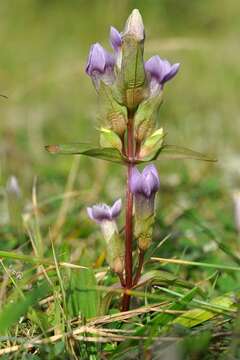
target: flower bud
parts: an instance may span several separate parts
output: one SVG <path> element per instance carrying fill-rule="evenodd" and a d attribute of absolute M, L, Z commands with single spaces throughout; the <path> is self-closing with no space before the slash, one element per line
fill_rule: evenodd
<path fill-rule="evenodd" d="M 88 207 L 87 210 L 89 217 L 94 221 L 100 225 L 102 233 L 106 243 L 107 251 L 107 261 L 109 265 L 113 271 L 119 274 L 123 272 L 124 252 L 124 248 L 122 240 L 119 235 L 117 226 L 116 219 L 119 215 L 121 211 L 122 203 L 120 198 L 110 207 L 105 204 L 94 205 L 93 207 Z"/>
<path fill-rule="evenodd" d="M 151 134 L 155 127 L 157 113 L 162 102 L 162 93 L 161 91 L 158 95 L 150 97 L 141 103 L 138 108 L 134 118 L 135 128 L 135 138 L 137 142 L 141 143 L 145 138 Z"/>
<path fill-rule="evenodd" d="M 127 126 L 127 109 L 116 101 L 111 87 L 106 86 L 102 81 L 99 89 L 100 105 L 101 103 L 100 110 L 100 115 L 99 117 L 102 124 L 103 123 L 122 138 L 124 134 Z"/>
<path fill-rule="evenodd" d="M 161 148 L 163 144 L 164 136 L 163 130 L 161 127 L 160 129 L 156 130 L 152 135 L 147 138 L 142 146 L 139 154 L 139 158 L 142 159 L 150 155 L 155 153 Z"/>
<path fill-rule="evenodd" d="M 141 174 L 135 166 L 133 170 L 130 182 L 131 191 L 134 195 L 135 205 L 135 215 L 134 234 L 137 240 L 139 249 L 145 252 L 151 244 L 155 212 L 154 211 L 154 204 L 156 192 L 159 191 L 160 183 L 157 171 L 154 165 L 147 165 Z"/>
<path fill-rule="evenodd" d="M 146 80 L 143 56 L 144 48 L 143 49 L 144 33 L 144 29 L 142 19 L 139 11 L 135 9 L 127 20 L 126 25 L 124 31 L 122 35 L 122 55 L 121 68 L 117 85 L 121 93 L 122 97 L 121 101 L 131 110 L 135 109 L 138 106 L 145 96 L 146 88 Z"/>
<path fill-rule="evenodd" d="M 108 129 L 101 127 L 100 132 L 100 143 L 101 147 L 115 148 L 119 150 L 121 153 L 122 149 L 122 142 L 118 135 L 114 132 Z"/>
<path fill-rule="evenodd" d="M 110 29 L 110 43 L 113 49 L 115 54 L 115 58 L 117 69 L 120 70 L 122 61 L 122 39 L 121 35 L 116 28 L 112 27 Z"/>
<path fill-rule="evenodd" d="M 144 40 L 145 37 L 144 26 L 143 22 L 142 17 L 138 9 L 134 9 L 130 15 L 126 22 L 125 27 L 123 34 L 123 36 L 129 35 L 133 37 L 138 41 L 140 42 Z"/>

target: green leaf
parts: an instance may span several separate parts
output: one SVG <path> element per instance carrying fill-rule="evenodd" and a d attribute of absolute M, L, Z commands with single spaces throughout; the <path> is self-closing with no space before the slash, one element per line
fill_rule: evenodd
<path fill-rule="evenodd" d="M 196 151 L 183 147 L 175 145 L 169 145 L 165 144 L 160 150 L 160 151 L 155 154 L 154 159 L 157 159 L 160 153 L 168 155 L 176 159 L 190 159 L 201 160 L 211 162 L 215 162 L 218 160 L 217 159 L 209 157 L 206 155 Z"/>
<path fill-rule="evenodd" d="M 30 292 L 28 292 L 24 298 L 19 299 L 19 297 L 12 302 L 8 303 L 7 304 L 3 309 L 0 314 L 0 334 L 4 334 L 9 328 L 12 325 L 18 321 L 20 317 L 26 314 L 30 307 L 34 306 L 40 299 L 47 295 L 48 291 L 48 286 L 45 284 L 41 286 L 36 288 Z"/>
<path fill-rule="evenodd" d="M 156 285 L 161 286 L 166 286 L 164 287 L 171 286 L 177 286 L 186 288 L 190 289 L 195 288 L 194 284 L 191 283 L 187 281 L 180 279 L 178 275 L 175 275 L 169 272 L 160 270 L 151 270 L 144 274 L 140 279 L 137 287 L 140 286 L 145 286 L 147 285 L 152 286 Z M 201 292 L 200 289 L 199 292 Z"/>
<path fill-rule="evenodd" d="M 71 271 L 68 290 L 67 291 L 67 296 L 68 310 L 72 317 L 82 315 L 86 318 L 91 318 L 96 316 L 99 314 L 100 302 L 100 294 L 94 289 L 97 285 L 96 279 L 94 273 L 91 269 L 86 269 L 80 272 Z"/>
<path fill-rule="evenodd" d="M 74 143 L 72 144 L 65 144 L 49 145 L 45 147 L 48 152 L 52 154 L 69 155 L 83 155 L 117 163 L 124 163 L 124 158 L 119 151 L 115 148 L 110 148 L 106 147 L 102 148 L 91 148 L 91 145 L 86 143 Z"/>
<path fill-rule="evenodd" d="M 191 328 L 204 322 L 213 318 L 220 313 L 221 313 L 221 310 L 215 311 L 210 309 L 206 309 L 196 308 L 186 312 L 186 313 L 180 316 L 173 321 L 172 324 L 176 324 L 181 325 L 188 328 Z M 209 302 L 209 305 L 218 306 L 222 306 L 225 308 L 229 309 L 233 309 L 235 304 L 236 304 L 236 299 L 234 300 L 235 295 L 233 293 L 224 296 L 220 296 L 215 298 Z"/>

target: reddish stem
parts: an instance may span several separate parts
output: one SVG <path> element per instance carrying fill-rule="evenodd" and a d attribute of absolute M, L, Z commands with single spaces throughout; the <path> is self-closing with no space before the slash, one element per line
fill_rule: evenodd
<path fill-rule="evenodd" d="M 130 182 L 132 171 L 133 166 L 130 162 L 127 165 L 127 180 L 126 203 L 126 214 L 125 237 L 125 289 L 131 289 L 132 285 L 132 251 L 133 229 L 133 221 L 132 217 L 133 209 L 133 196 L 130 189 Z M 127 156 L 129 160 L 132 160 L 134 156 L 134 130 L 133 117 L 129 116 L 128 122 L 127 133 Z M 122 307 L 122 311 L 125 311 L 129 310 L 130 300 L 130 295 L 124 293 L 123 298 Z"/>

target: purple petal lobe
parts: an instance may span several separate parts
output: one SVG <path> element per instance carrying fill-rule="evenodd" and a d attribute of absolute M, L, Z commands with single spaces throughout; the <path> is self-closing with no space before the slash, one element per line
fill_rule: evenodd
<path fill-rule="evenodd" d="M 151 176 L 150 174 L 145 177 L 142 177 L 141 184 L 142 189 L 141 189 L 143 194 L 148 198 L 151 196 L 152 190 L 150 178 Z"/>
<path fill-rule="evenodd" d="M 105 204 L 101 204 L 97 205 L 94 205 L 92 208 L 92 213 L 93 217 L 96 221 L 111 220 L 111 212 L 109 206 Z"/>
<path fill-rule="evenodd" d="M 87 212 L 90 219 L 96 221 L 94 222 L 100 223 L 106 220 L 111 221 L 115 219 L 120 213 L 122 205 L 121 199 L 118 199 L 113 205 L 112 207 L 107 206 L 109 205 L 104 204 L 100 204 L 94 205 L 91 207 L 87 207 Z"/>
<path fill-rule="evenodd" d="M 103 47 L 98 43 L 96 43 L 91 46 L 87 63 L 86 68 L 86 73 L 91 76 L 94 70 L 95 71 L 102 73 L 104 70 L 106 62 L 105 61 L 105 55 Z"/>
<path fill-rule="evenodd" d="M 89 76 L 93 76 L 94 74 L 95 73 L 104 74 L 107 68 L 113 68 L 115 62 L 113 56 L 109 53 L 98 43 L 97 43 L 91 46 L 89 55 L 86 67 L 86 72 Z"/>
<path fill-rule="evenodd" d="M 120 214 L 122 206 L 122 202 L 121 198 L 117 200 L 116 200 L 112 207 L 111 208 L 111 217 L 114 218 L 115 218 Z"/>
<path fill-rule="evenodd" d="M 95 220 L 92 213 L 92 208 L 88 207 L 87 206 L 87 211 L 88 215 L 91 220 Z"/>
<path fill-rule="evenodd" d="M 152 57 L 145 63 L 145 68 L 146 72 L 150 74 L 151 81 L 156 81 L 160 84 L 162 85 L 166 82 L 173 78 L 177 73 L 179 69 L 180 64 L 178 63 L 172 65 L 166 60 L 161 59 L 159 56 L 156 55 Z"/>
<path fill-rule="evenodd" d="M 130 184 L 131 187 L 131 191 L 135 194 L 141 194 L 145 196 L 147 198 L 149 198 L 158 191 L 160 186 L 160 182 L 157 170 L 155 166 L 151 164 L 145 167 L 142 173 L 139 172 L 136 167 L 133 170 L 132 176 Z"/>
<path fill-rule="evenodd" d="M 137 193 L 141 188 L 141 175 L 139 171 L 136 166 L 134 168 L 133 166 L 130 182 L 130 188 L 132 193 Z"/>
<path fill-rule="evenodd" d="M 110 29 L 110 43 L 115 52 L 117 52 L 120 47 L 121 47 L 122 43 L 121 35 L 116 28 L 112 27 Z"/>
<path fill-rule="evenodd" d="M 170 72 L 163 78 L 162 83 L 164 83 L 170 80 L 176 75 L 179 70 L 180 65 L 181 64 L 177 63 L 173 65 L 172 66 Z"/>

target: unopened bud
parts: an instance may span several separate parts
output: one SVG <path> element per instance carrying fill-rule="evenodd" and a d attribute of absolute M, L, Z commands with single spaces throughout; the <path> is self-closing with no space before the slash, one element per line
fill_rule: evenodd
<path fill-rule="evenodd" d="M 118 149 L 121 153 L 122 149 L 122 142 L 118 135 L 114 132 L 108 129 L 102 127 L 100 130 L 100 143 L 101 147 L 114 148 Z"/>
<path fill-rule="evenodd" d="M 121 94 L 122 99 L 121 100 L 123 104 L 127 106 L 128 109 L 133 110 L 142 102 L 146 95 L 146 86 L 147 88 L 143 55 L 144 49 L 143 45 L 144 39 L 144 28 L 141 15 L 138 10 L 134 9 L 126 23 L 124 31 L 122 35 L 122 58 L 120 71 L 117 85 Z"/>
<path fill-rule="evenodd" d="M 143 19 L 142 21 L 142 17 L 138 9 L 134 9 L 130 15 L 126 22 L 125 28 L 123 34 L 123 36 L 128 35 L 135 37 L 137 41 L 143 41 L 145 37 Z"/>
<path fill-rule="evenodd" d="M 152 134 L 152 135 L 147 138 L 142 146 L 139 154 L 139 158 L 141 158 L 141 159 L 146 157 L 157 152 L 161 148 L 163 144 L 164 136 L 163 129 L 161 128 L 157 130 Z"/>

